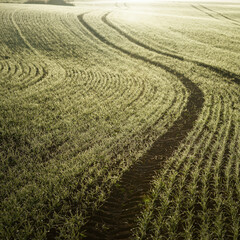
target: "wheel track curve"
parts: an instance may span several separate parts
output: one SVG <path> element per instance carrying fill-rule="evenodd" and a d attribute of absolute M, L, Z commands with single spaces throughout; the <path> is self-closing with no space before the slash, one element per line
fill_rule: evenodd
<path fill-rule="evenodd" d="M 204 100 L 203 94 L 199 87 L 195 84 L 183 74 L 159 62 L 154 61 L 138 54 L 129 52 L 129 51 L 118 46 L 108 40 L 94 29 L 84 18 L 84 14 L 80 14 L 78 18 L 81 24 L 100 41 L 110 47 L 130 57 L 147 63 L 162 69 L 178 78 L 184 86 L 190 93 L 187 103 L 180 116 L 168 130 L 168 131 L 157 139 L 152 146 L 142 157 L 140 161 L 132 166 L 128 171 L 123 174 L 121 179 L 117 186 L 114 187 L 108 199 L 99 210 L 99 211 L 93 214 L 93 215 L 84 228 L 86 232 L 86 239 L 129 239 L 131 236 L 131 229 L 136 227 L 135 219 L 141 208 L 140 204 L 143 200 L 144 195 L 150 190 L 150 183 L 155 172 L 160 166 L 159 160 L 155 158 L 160 155 L 164 160 L 171 156 L 188 133 L 193 127 L 203 106 Z"/>
<path fill-rule="evenodd" d="M 101 19 L 103 23 L 104 23 L 108 26 L 116 31 L 121 35 L 128 39 L 129 41 L 134 43 L 135 44 L 148 50 L 164 56 L 171 57 L 178 60 L 193 63 L 201 67 L 203 67 L 218 74 L 231 80 L 239 85 L 240 85 L 240 75 L 218 67 L 194 60 L 189 59 L 175 54 L 171 54 L 160 50 L 158 50 L 143 43 L 128 34 L 115 25 L 107 18 L 112 12 L 107 12 L 107 13 L 103 15 Z"/>
<path fill-rule="evenodd" d="M 138 111 L 141 109 L 139 108 L 150 109 L 146 112 L 148 120 L 152 119 L 153 123 L 155 127 L 162 119 L 162 123 L 161 127 L 167 127 L 168 124 L 167 119 L 164 119 L 165 115 L 168 111 L 173 111 L 173 115 L 175 111 L 170 109 L 175 105 L 178 93 L 174 88 L 175 95 L 173 99 L 169 99 L 170 101 L 169 104 L 163 112 L 155 106 L 152 111 L 148 106 L 159 98 L 157 91 L 153 91 L 154 89 L 146 83 L 146 90 L 145 88 L 145 84 L 142 78 L 138 78 L 126 75 L 122 75 L 121 77 L 117 74 L 112 74 L 95 71 L 84 71 L 82 70 L 69 68 L 66 72 L 67 81 L 62 88 L 65 89 L 69 84 L 73 84 L 77 83 L 81 90 L 78 94 L 82 96 L 86 96 L 92 93 L 99 95 L 99 100 L 97 101 L 105 106 L 111 107 L 112 102 L 115 102 L 117 106 L 123 105 L 123 109 L 119 110 L 122 112 L 126 107 L 132 107 Z M 121 122 L 127 123 L 130 118 L 134 117 L 134 113 L 135 112 L 131 111 L 123 116 Z M 143 134 L 146 135 L 152 131 L 151 128 L 147 128 Z M 160 102 L 166 102 L 168 99 L 160 98 Z M 148 95 L 151 94 L 151 97 L 147 99 L 144 98 L 144 95 Z M 134 131 L 132 137 L 138 136 Z M 145 127 L 141 124 L 140 129 Z M 89 147 L 85 146 L 82 148 L 85 149 Z M 89 146 L 94 146 L 92 142 Z M 136 93 L 134 89 L 138 89 Z M 67 94 L 61 92 L 62 95 Z M 175 109 L 179 109 L 178 105 Z M 160 115 L 160 118 L 156 117 Z M 134 104 L 137 106 L 132 106 Z M 125 148 L 127 148 L 127 144 Z"/>
<path fill-rule="evenodd" d="M 196 8 L 200 11 L 202 11 L 206 14 L 209 14 L 205 11 L 209 11 L 215 14 L 216 14 L 221 17 L 229 21 L 233 24 L 239 27 L 240 27 L 240 23 L 238 21 L 224 15 L 225 14 L 220 13 L 217 11 L 211 9 L 201 4 L 198 5 L 203 9 L 205 10 L 202 10 L 198 8 Z M 222 20 L 218 18 L 216 18 L 219 20 Z"/>
<path fill-rule="evenodd" d="M 228 156 L 229 151 L 227 142 L 232 139 L 234 130 L 233 124 L 230 112 L 228 110 L 230 109 L 229 105 L 233 101 L 231 89 L 223 89 L 217 96 L 211 95 L 210 96 L 208 104 L 212 102 L 210 109 L 206 106 L 204 108 L 202 113 L 203 119 L 198 123 L 193 132 L 193 138 L 188 136 L 189 142 L 183 145 L 190 149 L 187 154 L 183 154 L 178 150 L 180 154 L 170 159 L 172 163 L 169 163 L 164 166 L 165 170 L 161 170 L 160 178 L 164 179 L 165 184 L 169 182 L 168 178 L 172 170 L 178 174 L 170 181 L 177 183 L 173 191 L 177 191 L 180 182 L 188 188 L 188 191 L 184 190 L 185 193 L 189 193 L 194 184 L 193 180 L 197 178 L 200 183 L 203 173 L 208 174 L 211 168 L 212 170 L 216 164 L 213 160 L 218 157 L 217 162 L 218 166 L 220 166 L 219 171 L 219 176 L 221 177 L 221 170 L 225 172 L 227 162 L 224 162 Z M 216 126 L 209 132 L 204 124 L 208 122 Z M 219 182 L 219 186 L 224 188 L 217 189 L 223 192 L 225 188 L 224 185 L 225 183 L 224 176 L 221 178 L 224 182 Z M 151 215 L 155 215 L 150 213 L 149 216 L 148 225 L 150 225 L 154 222 Z M 150 226 L 145 227 L 148 236 L 155 233 L 149 232 Z M 224 147 L 219 155 L 219 146 L 223 144 Z M 157 207 L 161 206 L 161 198 L 157 204 L 153 206 Z M 214 205 L 208 205 L 208 209 L 214 209 Z M 211 192 L 217 193 L 212 185 Z M 211 151 L 213 147 L 212 143 L 218 147 L 214 147 L 214 152 Z M 164 222 L 164 216 L 160 214 L 162 221 Z M 167 236 L 167 233 L 161 232 L 163 236 Z M 206 160 L 207 156 L 212 160 L 210 161 Z M 166 213 L 166 220 L 170 213 Z M 198 221 L 194 215 L 194 222 Z M 195 156 L 196 157 L 191 160 L 191 156 Z M 207 185 L 211 185 L 210 179 Z M 182 158 L 183 155 L 190 157 Z M 196 129 L 200 127 L 200 132 Z M 210 197 L 214 200 L 214 195 Z M 199 213 L 199 208 L 195 211 Z M 184 172 L 180 170 L 184 168 Z M 193 239 L 197 238 L 197 234 Z M 159 190 L 154 189 L 155 192 Z M 191 198 L 193 194 L 188 197 Z M 179 159 L 183 159 L 180 162 Z M 178 194 L 172 194 L 173 196 Z M 195 207 L 197 208 L 197 202 Z M 197 228 L 194 223 L 195 228 Z M 221 158 L 222 153 L 223 157 Z M 183 202 L 182 206 L 184 206 Z"/>
<path fill-rule="evenodd" d="M 203 13 L 216 20 L 220 20 L 211 14 L 205 11 L 197 6 L 193 5 L 191 5 L 191 7 Z"/>

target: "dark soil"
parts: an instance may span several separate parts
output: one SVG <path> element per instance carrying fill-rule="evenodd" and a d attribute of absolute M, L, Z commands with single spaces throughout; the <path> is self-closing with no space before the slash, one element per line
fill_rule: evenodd
<path fill-rule="evenodd" d="M 202 91 L 189 79 L 179 72 L 170 68 L 162 63 L 153 61 L 142 56 L 128 51 L 107 40 L 90 26 L 83 18 L 84 14 L 78 17 L 81 24 L 97 38 L 110 47 L 115 49 L 131 57 L 151 64 L 165 70 L 178 78 L 190 93 L 187 103 L 179 118 L 166 133 L 158 138 L 152 146 L 142 157 L 142 158 L 127 171 L 123 175 L 119 183 L 114 186 L 108 199 L 100 208 L 97 212 L 95 212 L 84 227 L 83 231 L 85 231 L 86 239 L 102 239 L 100 240 L 109 239 L 130 239 L 132 235 L 132 230 L 137 227 L 136 222 L 137 216 L 141 213 L 142 206 L 151 186 L 151 182 L 156 171 L 160 169 L 162 164 L 170 157 L 191 130 L 193 127 L 203 106 L 204 98 Z"/>

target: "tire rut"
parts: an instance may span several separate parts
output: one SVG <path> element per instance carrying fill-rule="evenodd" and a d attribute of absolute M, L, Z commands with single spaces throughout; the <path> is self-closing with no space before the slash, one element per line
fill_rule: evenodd
<path fill-rule="evenodd" d="M 147 194 L 150 189 L 152 178 L 155 174 L 155 171 L 159 170 L 163 162 L 172 155 L 182 141 L 193 127 L 199 113 L 202 109 L 204 101 L 204 97 L 202 92 L 196 84 L 195 84 L 183 74 L 170 68 L 162 63 L 151 60 L 143 56 L 133 53 L 114 44 L 101 35 L 84 20 L 84 14 L 80 14 L 78 18 L 81 24 L 99 40 L 108 46 L 125 54 L 134 59 L 140 60 L 162 69 L 178 78 L 185 87 L 190 92 L 187 103 L 180 116 L 168 130 L 168 131 L 157 139 L 149 150 L 144 154 L 140 160 L 131 167 L 128 171 L 124 172 L 120 181 L 113 187 L 109 197 L 100 208 L 99 210 L 95 212 L 84 227 L 82 231 L 85 231 L 86 239 L 130 239 L 132 235 L 132 229 L 136 228 L 136 219 L 141 210 L 141 206 L 144 202 Z"/>
<path fill-rule="evenodd" d="M 144 48 L 148 50 L 165 56 L 174 58 L 183 61 L 184 59 L 183 57 L 173 54 L 161 51 L 151 47 L 139 41 L 131 36 L 127 34 L 107 19 L 107 16 L 112 12 L 108 12 L 102 17 L 102 21 L 107 25 L 116 31 L 121 35 L 128 39 L 130 41 L 139 46 Z"/>
<path fill-rule="evenodd" d="M 205 11 L 194 5 L 191 5 L 191 7 L 203 13 L 216 20 L 220 20 L 211 14 Z"/>
<path fill-rule="evenodd" d="M 239 26 L 240 26 L 239 22 L 238 21 L 226 16 L 223 14 L 209 8 L 207 8 L 207 7 L 200 4 L 199 5 L 202 9 L 206 9 L 205 10 L 213 13 L 229 21 L 233 24 Z M 203 11 L 204 12 L 207 14 L 207 12 Z M 219 20 L 221 20 L 220 18 Z"/>
<path fill-rule="evenodd" d="M 107 16 L 112 12 L 108 12 L 102 17 L 102 21 L 107 25 L 116 31 L 121 35 L 128 39 L 130 41 L 148 50 L 164 56 L 171 57 L 178 60 L 184 61 L 195 64 L 201 67 L 203 67 L 218 74 L 231 80 L 239 85 L 240 85 L 240 75 L 234 73 L 224 69 L 214 66 L 201 62 L 195 60 L 191 60 L 175 54 L 172 54 L 161 51 L 151 47 L 139 41 L 126 33 L 119 28 L 115 25 L 109 20 L 108 21 Z M 195 6 L 192 5 L 192 7 L 196 8 Z M 201 10 L 199 9 L 197 8 L 198 10 Z"/>

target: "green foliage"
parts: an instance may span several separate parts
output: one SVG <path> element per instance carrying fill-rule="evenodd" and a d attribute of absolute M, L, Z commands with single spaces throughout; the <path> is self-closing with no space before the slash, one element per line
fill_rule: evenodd
<path fill-rule="evenodd" d="M 134 5 L 128 10 L 115 11 L 108 15 L 108 20 L 120 30 L 115 29 L 103 22 L 103 16 L 110 10 L 105 6 L 98 6 L 98 11 L 87 4 L 74 8 L 48 6 L 0 4 L 0 159 L 1 163 L 0 176 L 0 239 L 46 239 L 53 235 L 57 239 L 79 239 L 85 236 L 82 227 L 93 212 L 104 202 L 114 186 L 124 193 L 124 187 L 118 183 L 121 175 L 147 151 L 157 138 L 166 132 L 179 117 L 187 102 L 189 94 L 177 77 L 148 62 L 154 60 L 184 74 L 201 88 L 204 93 L 205 103 L 192 130 L 171 157 L 164 161 L 162 169 L 155 176 L 150 193 L 146 193 L 142 202 L 144 209 L 138 218 L 138 228 L 135 233 L 136 239 L 179 239 L 224 239 L 229 236 L 234 239 L 239 239 L 239 210 L 240 188 L 239 175 L 240 139 L 239 86 L 235 82 L 239 73 L 239 55 L 238 14 L 239 6 L 209 5 L 216 13 L 198 6 L 201 11 L 186 4 L 160 3 L 154 7 L 150 5 L 145 9 Z M 106 39 L 106 44 L 94 37 L 78 20 L 77 16 L 85 12 L 84 20 Z M 146 61 L 131 58 L 130 54 L 142 56 Z M 117 47 L 125 50 L 129 54 L 119 51 Z M 139 41 L 130 41 L 132 36 Z M 206 14 L 214 15 L 218 20 Z"/>

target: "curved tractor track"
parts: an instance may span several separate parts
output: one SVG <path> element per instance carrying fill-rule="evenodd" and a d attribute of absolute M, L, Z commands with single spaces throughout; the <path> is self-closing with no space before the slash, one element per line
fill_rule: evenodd
<path fill-rule="evenodd" d="M 213 18 L 214 18 L 218 20 L 220 20 L 224 19 L 235 25 L 239 27 L 240 25 L 238 21 L 229 17 L 228 17 L 221 13 L 206 7 L 206 6 L 199 4 L 199 7 L 194 7 L 198 10 L 208 15 Z M 213 14 L 217 15 L 216 16 L 216 17 L 212 15 Z M 199 8 L 200 6 L 201 8 L 201 9 Z"/>
<path fill-rule="evenodd" d="M 123 31 L 118 27 L 111 22 L 107 17 L 112 12 L 109 12 L 104 15 L 103 15 L 101 19 L 104 23 L 117 32 L 121 35 L 128 39 L 131 42 L 135 44 L 148 50 L 164 56 L 171 57 L 178 60 L 183 61 L 189 62 L 205 68 L 218 74 L 229 79 L 238 84 L 240 84 L 240 75 L 236 74 L 224 69 L 201 62 L 194 60 L 188 59 L 184 57 L 175 54 L 171 54 L 163 51 L 158 50 L 147 45 L 134 38 Z"/>
<path fill-rule="evenodd" d="M 128 171 L 123 174 L 120 182 L 114 186 L 109 197 L 97 212 L 95 212 L 84 228 L 86 239 L 127 239 L 131 238 L 133 229 L 136 228 L 135 218 L 136 219 L 141 210 L 141 205 L 144 201 L 145 195 L 150 189 L 150 183 L 156 171 L 160 169 L 161 165 L 166 159 L 170 157 L 187 135 L 192 129 L 199 113 L 202 109 L 204 101 L 204 97 L 202 92 L 197 85 L 181 73 L 159 62 L 151 60 L 138 54 L 129 52 L 129 51 L 118 46 L 108 40 L 94 29 L 84 18 L 84 14 L 78 16 L 80 23 L 94 36 L 109 47 L 119 51 L 134 59 L 142 61 L 162 69 L 178 78 L 189 92 L 189 97 L 187 103 L 180 116 L 168 130 L 165 134 L 159 137 L 152 146 L 142 157 L 139 162 L 133 165 Z"/>

